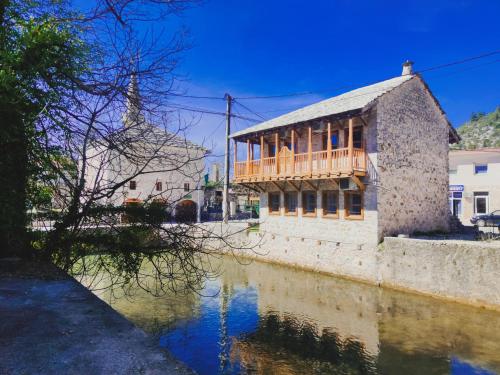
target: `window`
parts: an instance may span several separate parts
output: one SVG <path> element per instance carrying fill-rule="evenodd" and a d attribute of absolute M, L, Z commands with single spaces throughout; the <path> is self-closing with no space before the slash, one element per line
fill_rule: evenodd
<path fill-rule="evenodd" d="M 134 180 L 131 180 L 129 183 L 129 189 L 132 190 L 136 190 L 137 184 L 138 183 Z"/>
<path fill-rule="evenodd" d="M 339 196 L 338 191 L 324 191 L 322 197 L 322 201 L 323 215 L 325 216 L 338 217 Z"/>
<path fill-rule="evenodd" d="M 462 215 L 462 199 L 463 193 L 461 192 L 449 192 L 449 196 L 450 210 L 453 216 L 454 216 L 458 217 Z"/>
<path fill-rule="evenodd" d="M 345 207 L 345 217 L 351 219 L 362 219 L 364 214 L 363 209 L 363 196 L 361 192 L 360 192 L 344 191 Z"/>
<path fill-rule="evenodd" d="M 449 172 L 450 176 L 452 173 L 453 175 L 457 174 L 457 169 L 450 169 Z"/>
<path fill-rule="evenodd" d="M 278 192 L 271 192 L 268 197 L 269 199 L 269 212 L 272 213 L 279 213 L 280 209 L 280 193 Z"/>
<path fill-rule="evenodd" d="M 488 169 L 488 165 L 486 164 L 475 164 L 474 167 L 474 173 L 477 174 L 483 174 L 487 173 Z"/>
<path fill-rule="evenodd" d="M 297 212 L 297 207 L 298 197 L 296 192 L 286 192 L 285 195 L 285 212 L 288 214 L 296 214 Z"/>
<path fill-rule="evenodd" d="M 338 148 L 339 146 L 339 140 L 338 131 L 332 131 L 331 136 L 331 140 L 332 148 L 333 150 Z M 322 142 L 323 144 L 323 150 L 327 150 L 327 146 L 328 136 L 327 134 L 323 134 Z"/>
<path fill-rule="evenodd" d="M 162 188 L 162 182 L 158 181 L 157 181 L 155 185 L 156 185 L 156 191 L 160 191 L 164 190 Z"/>
<path fill-rule="evenodd" d="M 474 213 L 477 214 L 487 214 L 489 210 L 489 197 L 488 192 L 475 192 L 474 195 Z"/>
<path fill-rule="evenodd" d="M 316 192 L 312 191 L 304 191 L 302 194 L 302 204 L 303 214 L 308 215 L 312 215 L 316 213 L 316 208 L 317 204 L 316 199 Z"/>
<path fill-rule="evenodd" d="M 272 157 L 276 156 L 276 146 L 273 144 L 268 144 L 268 157 Z"/>
<path fill-rule="evenodd" d="M 184 192 L 189 192 L 190 190 L 190 184 L 188 183 L 184 183 Z"/>
<path fill-rule="evenodd" d="M 363 128 L 360 126 L 353 128 L 353 147 L 356 148 L 363 148 Z M 344 147 L 348 147 L 349 131 L 347 127 L 345 130 L 344 128 Z"/>

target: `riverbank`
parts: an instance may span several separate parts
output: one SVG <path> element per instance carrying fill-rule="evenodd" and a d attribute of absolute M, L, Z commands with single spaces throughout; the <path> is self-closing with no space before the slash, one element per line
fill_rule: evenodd
<path fill-rule="evenodd" d="M 229 251 L 233 254 L 266 262 L 286 265 L 306 270 L 324 273 L 361 282 L 392 288 L 500 311 L 500 241 L 488 241 L 398 238 L 388 237 L 380 244 L 356 244 L 354 240 L 362 240 L 362 233 L 350 243 L 335 242 L 322 238 L 291 237 L 277 233 L 271 233 L 258 229 L 251 230 L 245 229 L 245 223 L 231 224 L 225 227 L 212 225 L 210 230 L 214 231 L 221 230 L 225 238 L 230 239 L 232 247 Z M 219 243 L 215 248 L 221 250 L 224 245 Z"/>
<path fill-rule="evenodd" d="M 18 271 L 16 261 L 1 261 L 0 274 L 0 359 L 0 374 L 7 374 L 151 374 L 194 374 L 188 368 L 160 348 L 154 340 L 73 279 L 56 270 L 54 272 L 55 278 L 49 278 L 47 271 L 51 266 L 42 267 L 37 273 L 36 267 L 28 266 Z"/>

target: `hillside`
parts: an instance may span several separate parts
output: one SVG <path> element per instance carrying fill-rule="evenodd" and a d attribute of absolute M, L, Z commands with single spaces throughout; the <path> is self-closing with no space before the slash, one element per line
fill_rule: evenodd
<path fill-rule="evenodd" d="M 469 121 L 459 127 L 457 130 L 462 140 L 458 145 L 452 145 L 451 149 L 473 149 L 487 147 L 496 147 L 500 148 L 500 106 L 496 108 L 496 110 L 488 114 L 480 113 L 474 113 Z"/>

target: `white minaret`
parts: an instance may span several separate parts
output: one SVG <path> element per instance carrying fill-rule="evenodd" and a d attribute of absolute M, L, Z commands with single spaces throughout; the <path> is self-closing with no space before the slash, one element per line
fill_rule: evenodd
<path fill-rule="evenodd" d="M 125 126 L 127 127 L 144 122 L 144 118 L 141 112 L 141 106 L 137 75 L 135 72 L 132 72 L 129 83 L 126 98 L 126 110 L 123 117 L 123 121 Z"/>

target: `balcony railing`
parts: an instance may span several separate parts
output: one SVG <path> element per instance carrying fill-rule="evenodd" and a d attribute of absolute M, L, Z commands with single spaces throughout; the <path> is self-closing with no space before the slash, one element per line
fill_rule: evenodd
<path fill-rule="evenodd" d="M 262 158 L 263 165 L 260 160 L 251 160 L 235 162 L 234 171 L 234 175 L 236 182 L 243 180 L 252 180 L 256 181 L 277 178 L 283 178 L 312 177 L 320 175 L 327 175 L 331 174 L 346 175 L 357 172 L 366 173 L 366 154 L 363 148 L 352 148 L 352 161 L 349 160 L 349 148 L 340 148 L 331 151 L 330 159 L 328 156 L 328 151 L 324 150 L 315 152 L 307 153 L 294 154 L 290 152 L 281 152 L 275 157 Z"/>

